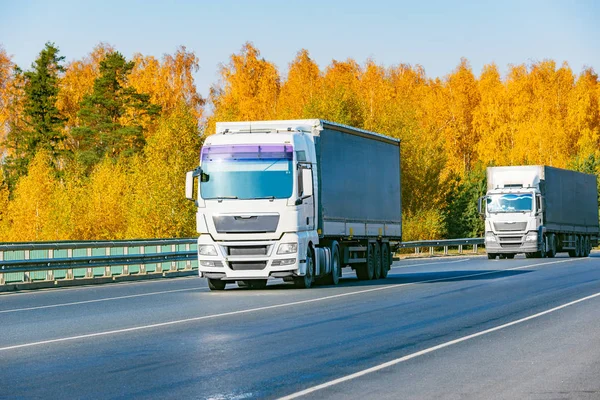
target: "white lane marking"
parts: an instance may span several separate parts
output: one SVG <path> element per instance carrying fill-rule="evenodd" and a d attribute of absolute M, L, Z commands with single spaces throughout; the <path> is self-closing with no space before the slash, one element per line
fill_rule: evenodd
<path fill-rule="evenodd" d="M 116 300 L 133 298 L 180 292 L 187 291 L 192 291 L 196 290 L 201 291 L 205 291 L 209 289 L 200 287 L 198 288 L 190 288 L 161 291 L 138 294 L 132 295 L 128 295 L 106 298 L 97 299 L 82 301 L 39 306 L 4 310 L 0 310 L 0 314 L 7 313 L 26 311 L 61 307 L 85 304 L 108 301 L 112 301 Z"/>
<path fill-rule="evenodd" d="M 409 268 L 419 266 L 437 265 L 440 264 L 451 264 L 463 262 L 468 261 L 473 259 L 463 258 L 465 259 L 461 259 L 450 261 L 444 261 L 434 262 L 415 264 L 409 264 L 401 266 L 392 267 L 391 269 Z"/>
<path fill-rule="evenodd" d="M 502 270 L 488 271 L 474 274 L 462 275 L 416 282 L 394 285 L 389 285 L 373 288 L 317 298 L 261 307 L 215 314 L 172 321 L 139 326 L 100 332 L 40 341 L 21 344 L 12 346 L 0 347 L 0 351 L 4 351 L 48 344 L 64 342 L 96 337 L 114 335 L 114 334 L 131 332 L 169 326 L 177 325 L 189 322 L 193 322 L 235 315 L 245 314 L 262 311 L 318 302 L 373 292 L 391 289 L 426 283 L 431 283 L 486 275 L 546 265 L 585 260 L 590 258 L 580 258 L 578 259 L 570 259 L 529 265 Z"/>
<path fill-rule="evenodd" d="M 289 400 L 298 398 L 332 386 L 358 378 L 363 376 L 398 364 L 441 349 L 463 342 L 503 329 L 525 322 L 529 321 L 565 308 L 600 296 L 600 292 L 553 308 L 542 312 L 482 331 L 453 340 L 401 357 L 378 365 L 316 386 L 282 397 L 278 400 Z"/>
<path fill-rule="evenodd" d="M 71 292 L 71 291 L 86 290 L 93 288 L 97 289 L 112 288 L 116 288 L 124 286 L 135 285 L 166 283 L 166 281 L 162 279 L 157 278 L 155 279 L 110 282 L 112 284 L 100 285 L 92 283 L 78 286 L 67 286 L 47 288 L 42 288 L 29 291 L 4 292 L 0 292 L 0 297 L 11 296 L 17 296 L 38 295 L 50 293 L 58 293 L 57 289 L 62 289 Z M 188 275 L 168 278 L 174 281 L 176 280 L 193 279 L 198 278 L 198 274 L 196 273 L 193 275 Z"/>
<path fill-rule="evenodd" d="M 431 262 L 415 264 L 411 264 L 407 265 L 391 267 L 390 269 L 395 269 L 408 268 L 420 266 L 436 265 L 443 264 L 451 264 L 463 262 L 471 260 L 472 259 L 466 258 L 457 260 L 449 261 L 443 261 Z M 353 271 L 347 271 L 342 274 L 342 276 L 351 276 L 355 274 L 355 272 Z"/>

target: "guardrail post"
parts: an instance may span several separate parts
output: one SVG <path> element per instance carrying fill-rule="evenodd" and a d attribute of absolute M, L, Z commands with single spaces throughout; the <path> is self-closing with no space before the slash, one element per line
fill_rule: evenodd
<path fill-rule="evenodd" d="M 104 276 L 107 277 L 111 277 L 112 275 L 112 271 L 111 266 L 106 266 Z M 106 248 L 105 249 L 105 254 L 106 256 L 110 256 L 110 248 L 108 247 Z"/>
<path fill-rule="evenodd" d="M 67 269 L 65 279 L 73 280 L 74 279 L 74 275 L 73 270 L 74 269 L 71 268 Z M 73 249 L 67 249 L 67 258 L 72 258 L 73 256 Z"/>
<path fill-rule="evenodd" d="M 448 255 L 448 246 L 446 246 L 448 245 L 444 246 L 444 255 Z"/>
<path fill-rule="evenodd" d="M 473 246 L 473 252 L 475 255 L 478 251 L 478 246 L 479 245 L 475 244 Z"/>
<path fill-rule="evenodd" d="M 177 262 L 173 261 L 172 260 L 170 270 L 172 271 L 176 271 L 177 269 Z M 176 246 L 177 245 L 173 244 L 171 246 L 171 252 L 175 253 L 177 250 Z"/>
<path fill-rule="evenodd" d="M 458 245 L 458 253 L 461 254 L 463 253 L 463 245 Z"/>
<path fill-rule="evenodd" d="M 24 275 L 23 282 L 28 283 L 26 282 L 31 282 L 30 271 L 24 271 Z M 24 253 L 24 260 L 29 260 L 30 258 L 30 252 L 29 250 L 25 250 Z"/>
<path fill-rule="evenodd" d="M 188 259 L 186 262 L 186 266 L 185 269 L 187 270 L 191 270 L 192 268 L 191 260 Z M 189 252 L 191 247 L 189 243 L 185 245 L 185 248 L 188 253 Z"/>
<path fill-rule="evenodd" d="M 125 275 L 129 275 L 129 265 L 124 265 L 122 274 Z M 123 255 L 128 255 L 128 247 L 124 246 L 123 249 Z"/>
<path fill-rule="evenodd" d="M 86 271 L 86 278 L 92 278 L 94 277 L 93 270 L 91 267 L 88 267 Z M 87 256 L 90 257 L 92 256 L 92 248 L 87 248 Z"/>
<path fill-rule="evenodd" d="M 0 273 L 0 285 L 4 285 L 5 284 L 5 280 L 4 273 Z M 4 252 L 2 251 L 0 251 L 0 262 L 4 261 Z"/>
<path fill-rule="evenodd" d="M 432 245 L 429 250 L 430 250 L 430 255 L 433 256 L 434 254 L 434 248 Z"/>
<path fill-rule="evenodd" d="M 49 281 L 53 280 L 54 279 L 53 275 L 54 270 L 50 270 L 50 269 L 46 271 L 46 280 Z M 53 249 L 49 249 L 48 252 L 48 257 L 49 259 L 53 259 L 54 257 L 54 251 Z"/>
<path fill-rule="evenodd" d="M 140 264 L 140 269 L 139 274 L 146 274 L 146 265 L 144 264 Z M 144 246 L 140 246 L 140 255 L 141 255 L 145 254 L 145 248 Z M 157 266 L 158 268 L 158 265 Z"/>

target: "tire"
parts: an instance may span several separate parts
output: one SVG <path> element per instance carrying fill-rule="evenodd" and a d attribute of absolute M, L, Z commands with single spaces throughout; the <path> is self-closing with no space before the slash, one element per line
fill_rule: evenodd
<path fill-rule="evenodd" d="M 381 246 L 379 242 L 377 242 L 373 244 L 374 251 L 373 249 L 374 265 L 374 272 L 373 279 L 376 280 L 380 279 L 381 277 L 382 264 L 381 261 Z"/>
<path fill-rule="evenodd" d="M 374 273 L 374 266 L 373 247 L 371 244 L 367 244 L 367 262 L 361 265 L 356 268 L 356 275 L 359 280 L 369 280 L 373 279 Z"/>
<path fill-rule="evenodd" d="M 302 289 L 307 289 L 311 287 L 314 281 L 314 254 L 310 246 L 307 251 L 306 260 L 306 264 L 307 266 L 306 275 L 294 278 L 294 282 L 296 287 Z"/>
<path fill-rule="evenodd" d="M 585 242 L 584 251 L 584 257 L 589 257 L 589 256 L 591 252 L 591 243 L 590 238 L 591 237 L 587 236 L 585 238 L 584 244 Z"/>
<path fill-rule="evenodd" d="M 548 246 L 547 250 L 546 255 L 549 258 L 554 258 L 556 254 L 556 239 L 554 234 L 551 234 L 547 236 L 548 240 Z"/>
<path fill-rule="evenodd" d="M 391 254 L 390 251 L 389 246 L 387 243 L 383 243 L 381 247 L 381 279 L 383 279 L 387 278 L 390 267 Z"/>
<path fill-rule="evenodd" d="M 499 259 L 506 259 L 506 254 L 501 254 L 503 253 L 499 254 Z"/>
<path fill-rule="evenodd" d="M 208 286 L 211 291 L 220 291 L 224 290 L 227 282 L 219 279 L 212 279 L 208 278 Z"/>
<path fill-rule="evenodd" d="M 515 254 L 507 254 L 504 256 L 508 259 L 513 259 L 515 258 Z"/>
<path fill-rule="evenodd" d="M 324 282 L 324 283 L 328 285 L 336 285 L 339 283 L 341 266 L 340 255 L 340 249 L 339 245 L 337 241 L 333 241 L 331 244 L 331 271 L 329 275 L 328 274 Z"/>
<path fill-rule="evenodd" d="M 496 259 L 497 255 L 498 254 L 492 253 L 487 253 L 487 258 L 491 260 Z"/>
<path fill-rule="evenodd" d="M 267 285 L 267 279 L 260 279 L 258 280 L 250 280 L 246 282 L 248 282 L 248 286 L 252 289 L 265 289 Z"/>
<path fill-rule="evenodd" d="M 582 257 L 582 247 L 581 238 L 578 234 L 576 237 L 576 244 L 575 257 Z"/>

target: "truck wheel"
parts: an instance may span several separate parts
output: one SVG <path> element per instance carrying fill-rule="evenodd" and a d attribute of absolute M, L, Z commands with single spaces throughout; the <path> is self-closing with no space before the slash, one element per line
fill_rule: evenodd
<path fill-rule="evenodd" d="M 387 278 L 388 273 L 390 268 L 390 263 L 391 255 L 390 251 L 389 246 L 387 243 L 383 243 L 381 247 L 381 278 L 383 279 Z"/>
<path fill-rule="evenodd" d="M 373 279 L 377 280 L 381 278 L 382 263 L 381 262 L 381 248 L 380 244 L 377 242 L 373 244 L 374 267 L 374 272 Z"/>
<path fill-rule="evenodd" d="M 359 280 L 369 280 L 373 279 L 374 273 L 374 267 L 373 246 L 369 244 L 367 246 L 367 262 L 362 264 L 356 268 L 356 275 Z"/>
<path fill-rule="evenodd" d="M 336 285 L 339 283 L 340 275 L 341 264 L 340 259 L 340 249 L 337 241 L 333 241 L 331 244 L 331 272 L 327 276 L 324 283 L 330 285 Z"/>
<path fill-rule="evenodd" d="M 496 259 L 497 254 L 493 253 L 487 253 L 487 258 L 490 259 Z"/>
<path fill-rule="evenodd" d="M 554 234 L 551 234 L 547 236 L 548 244 L 546 255 L 549 258 L 554 258 L 556 254 L 556 244 L 555 239 L 556 241 Z"/>
<path fill-rule="evenodd" d="M 307 251 L 306 260 L 306 275 L 294 278 L 295 287 L 303 289 L 307 289 L 311 287 L 314 279 L 314 258 L 312 249 L 309 247 Z"/>
<path fill-rule="evenodd" d="M 220 291 L 224 290 L 226 285 L 226 281 L 223 281 L 219 279 L 212 279 L 208 278 L 208 286 L 211 291 Z"/>
<path fill-rule="evenodd" d="M 588 257 L 590 255 L 591 249 L 590 242 L 590 238 L 591 237 L 587 236 L 585 237 L 584 256 L 584 257 Z"/>
<path fill-rule="evenodd" d="M 257 280 L 251 280 L 247 281 L 248 285 L 251 289 L 265 289 L 267 285 L 267 279 L 261 279 Z"/>
<path fill-rule="evenodd" d="M 576 238 L 576 244 L 575 257 L 582 257 L 582 249 L 581 236 L 577 235 Z"/>

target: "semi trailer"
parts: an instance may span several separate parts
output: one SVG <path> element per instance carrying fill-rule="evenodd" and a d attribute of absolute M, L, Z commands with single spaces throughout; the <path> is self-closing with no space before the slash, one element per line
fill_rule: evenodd
<path fill-rule="evenodd" d="M 597 246 L 599 232 L 597 179 L 595 175 L 545 166 L 506 166 L 487 168 L 487 193 L 479 201 L 479 211 L 485 218 L 485 246 L 488 258 L 514 258 L 515 254 L 524 253 L 528 258 L 539 257 L 553 257 L 560 252 L 568 252 L 570 257 L 587 257 L 593 246 Z"/>
<path fill-rule="evenodd" d="M 210 290 L 222 290 L 230 283 L 262 289 L 269 279 L 275 278 L 294 283 L 298 288 L 310 288 L 314 283 L 337 284 L 345 267 L 353 269 L 360 280 L 386 278 L 392 262 L 391 242 L 402 239 L 401 202 L 400 141 L 380 134 L 318 119 L 308 120 L 221 122 L 216 123 L 216 133 L 207 137 L 201 150 L 199 167 L 186 174 L 186 197 L 197 204 L 198 268 L 200 276 L 207 278 Z"/>

